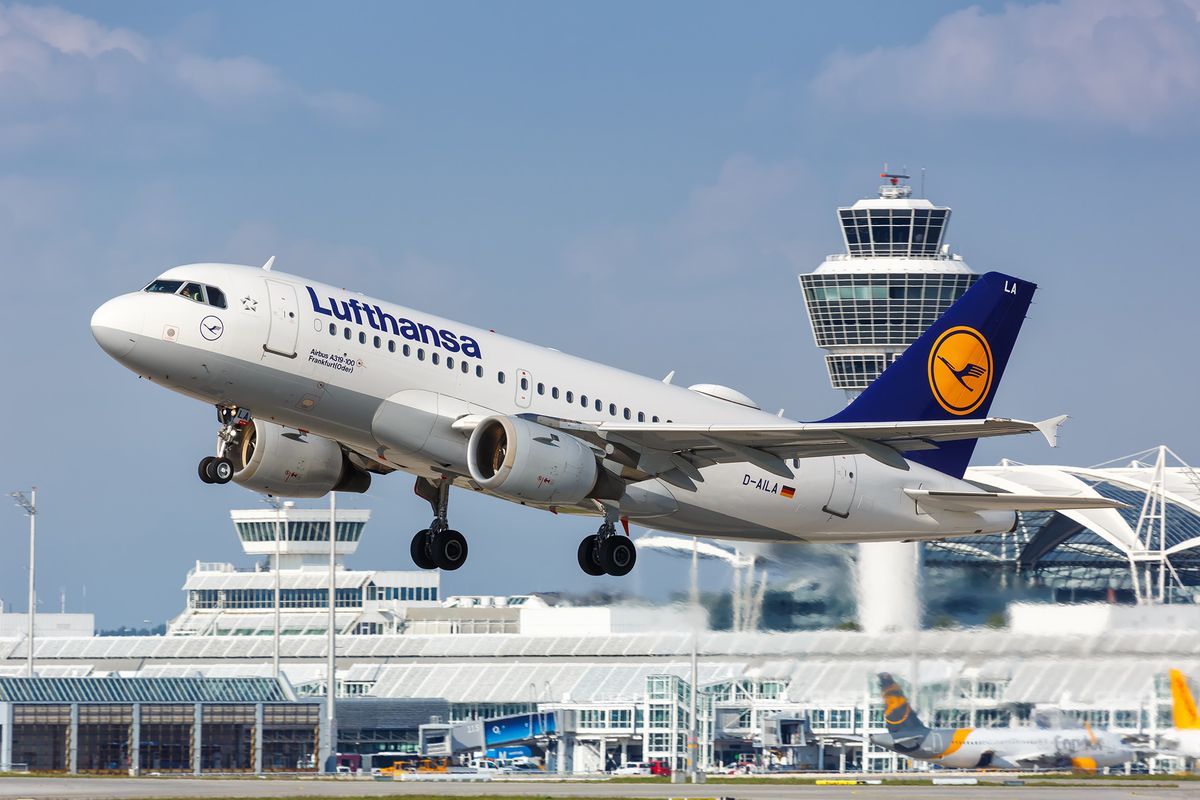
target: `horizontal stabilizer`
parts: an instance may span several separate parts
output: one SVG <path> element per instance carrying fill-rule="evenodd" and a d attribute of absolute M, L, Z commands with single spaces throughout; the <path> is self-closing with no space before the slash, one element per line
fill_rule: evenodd
<path fill-rule="evenodd" d="M 963 512 L 971 512 L 1001 510 L 1022 511 L 1050 511 L 1076 509 L 1122 509 L 1130 506 L 1119 501 L 1097 496 L 1074 495 L 1064 496 L 991 492 L 958 492 L 905 489 L 905 494 L 912 498 L 924 509 Z"/>

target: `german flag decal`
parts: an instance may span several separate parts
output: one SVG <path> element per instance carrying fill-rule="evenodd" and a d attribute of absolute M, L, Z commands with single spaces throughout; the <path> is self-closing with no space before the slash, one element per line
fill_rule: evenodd
<path fill-rule="evenodd" d="M 793 498 L 795 494 L 795 488 L 785 485 L 780 487 L 780 493 L 782 497 L 789 499 Z"/>

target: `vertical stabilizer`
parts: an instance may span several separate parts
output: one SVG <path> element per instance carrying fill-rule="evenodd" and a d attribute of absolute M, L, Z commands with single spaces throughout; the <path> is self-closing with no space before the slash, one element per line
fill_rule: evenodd
<path fill-rule="evenodd" d="M 900 686 L 889 673 L 880 673 L 878 677 L 884 703 L 884 719 L 888 732 L 897 743 L 907 739 L 923 738 L 930 730 L 924 725 L 909 704 Z"/>
<path fill-rule="evenodd" d="M 1170 680 L 1173 704 L 1173 724 L 1176 729 L 1200 729 L 1200 713 L 1197 709 L 1196 703 L 1189 687 L 1186 676 L 1179 670 L 1173 668 L 1170 672 Z"/>
<path fill-rule="evenodd" d="M 1036 288 L 1036 284 L 992 271 L 984 275 L 845 409 L 827 420 L 832 423 L 933 420 L 977 419 L 986 417 Z M 943 443 L 938 448 L 907 453 L 906 458 L 961 479 L 977 442 L 973 439 Z"/>

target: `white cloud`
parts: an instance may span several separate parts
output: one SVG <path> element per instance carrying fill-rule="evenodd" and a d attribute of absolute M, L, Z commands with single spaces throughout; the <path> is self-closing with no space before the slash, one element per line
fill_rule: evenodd
<path fill-rule="evenodd" d="M 54 128 L 51 121 L 79 113 L 82 104 L 91 101 L 114 105 L 124 115 L 141 103 L 159 118 L 163 100 L 174 97 L 194 98 L 210 105 L 224 107 L 255 104 L 258 109 L 268 100 L 272 108 L 293 107 L 330 119 L 357 123 L 369 118 L 375 107 L 370 99 L 344 91 L 312 90 L 289 81 L 276 67 L 248 55 L 215 56 L 182 50 L 168 42 L 157 42 L 127 28 L 109 27 L 92 18 L 50 6 L 0 5 L 0 102 L 9 111 L 0 125 L 0 146 L 39 141 L 39 132 L 62 133 L 61 124 Z"/>
<path fill-rule="evenodd" d="M 1116 0 L 1068 0 L 1025 6 L 1009 5 L 996 14 L 973 7 L 952 13 L 937 22 L 922 41 L 910 46 L 884 47 L 862 54 L 837 53 L 813 82 L 814 93 L 832 104 L 929 116 L 949 115 L 1105 123 L 1141 131 L 1162 122 L 1194 117 L 1200 91 L 1200 4 L 1195 0 L 1145 0 L 1133 3 Z"/>

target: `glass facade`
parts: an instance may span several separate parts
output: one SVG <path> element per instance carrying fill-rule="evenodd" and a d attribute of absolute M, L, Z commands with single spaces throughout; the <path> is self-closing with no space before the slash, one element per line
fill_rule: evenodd
<path fill-rule="evenodd" d="M 274 589 L 193 589 L 188 591 L 188 604 L 191 609 L 274 609 Z M 355 587 L 337 588 L 336 593 L 336 608 L 361 608 L 365 597 L 370 600 L 438 601 L 438 591 L 436 587 L 377 587 L 369 585 L 364 593 L 363 588 Z M 306 588 L 302 589 L 280 589 L 280 606 L 286 609 L 316 609 L 327 608 L 328 590 L 323 588 Z"/>
<path fill-rule="evenodd" d="M 839 209 L 839 219 L 848 251 L 851 256 L 876 257 L 933 258 L 938 255 L 949 217 L 949 208 L 922 209 L 902 208 L 879 209 Z"/>
<path fill-rule="evenodd" d="M 301 542 L 328 542 L 329 522 L 293 521 L 280 523 L 282 541 Z M 234 522 L 242 542 L 274 542 L 276 523 L 272 521 L 266 522 Z M 337 521 L 337 542 L 358 542 L 366 522 Z"/>

